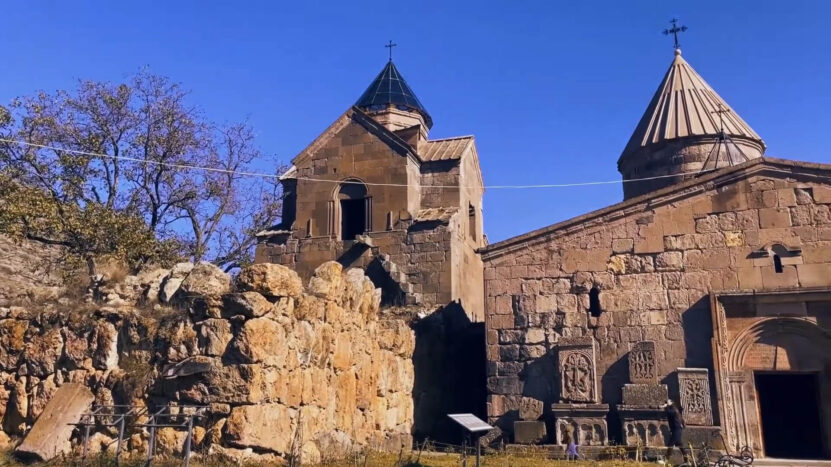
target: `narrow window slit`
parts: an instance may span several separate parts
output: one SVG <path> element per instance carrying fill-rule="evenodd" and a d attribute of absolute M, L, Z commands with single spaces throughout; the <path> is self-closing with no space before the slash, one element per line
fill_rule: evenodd
<path fill-rule="evenodd" d="M 773 256 L 774 268 L 775 272 L 778 273 L 782 273 L 783 271 L 783 267 L 782 263 L 781 258 L 778 254 L 774 254 Z"/>
<path fill-rule="evenodd" d="M 592 317 L 598 317 L 604 312 L 601 308 L 599 295 L 600 291 L 597 287 L 593 287 L 589 292 L 589 312 Z"/>

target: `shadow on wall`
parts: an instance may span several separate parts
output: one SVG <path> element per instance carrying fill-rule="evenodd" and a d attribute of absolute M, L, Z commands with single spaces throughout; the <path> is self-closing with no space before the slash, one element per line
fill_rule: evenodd
<path fill-rule="evenodd" d="M 624 433 L 621 432 L 621 426 L 620 417 L 615 409 L 616 405 L 622 403 L 622 398 L 623 386 L 629 382 L 628 352 L 621 357 L 609 366 L 607 370 L 603 373 L 600 379 L 600 389 L 601 401 L 610 405 L 610 410 L 607 417 L 608 435 L 610 443 L 622 443 L 624 438 Z"/>
<path fill-rule="evenodd" d="M 712 342 L 713 328 L 709 295 L 705 295 L 682 313 L 681 320 L 683 332 L 683 339 L 686 353 L 685 366 L 693 368 L 704 368 L 708 369 L 712 405 L 713 421 L 716 426 L 720 423 L 716 393 L 716 385 L 713 363 Z M 679 392 L 677 375 L 673 374 L 661 382 L 669 385 L 669 393 L 672 398 L 679 398 Z"/>
<path fill-rule="evenodd" d="M 481 418 L 486 418 L 486 379 L 485 332 L 484 323 L 471 323 L 460 303 L 454 302 L 414 324 L 416 342 L 413 358 L 415 377 L 413 392 L 414 408 L 414 422 L 413 433 L 415 441 L 421 441 L 427 438 L 441 442 L 460 443 L 463 435 L 455 424 L 446 416 L 451 413 L 472 413 Z"/>

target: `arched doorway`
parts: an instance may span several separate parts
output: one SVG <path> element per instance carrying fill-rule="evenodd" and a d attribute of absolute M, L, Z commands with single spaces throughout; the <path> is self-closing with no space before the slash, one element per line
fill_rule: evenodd
<path fill-rule="evenodd" d="M 336 202 L 339 210 L 339 231 L 341 240 L 354 240 L 356 236 L 371 230 L 371 197 L 369 197 L 366 185 L 358 179 L 349 179 L 342 182 L 337 193 L 337 198 Z"/>
<path fill-rule="evenodd" d="M 728 432 L 736 441 L 736 445 L 745 444 L 762 451 L 766 457 L 789 458 L 822 458 L 828 455 L 826 427 L 829 409 L 826 404 L 830 391 L 827 369 L 831 367 L 831 336 L 810 319 L 791 317 L 769 317 L 759 319 L 735 334 L 725 353 L 725 392 Z"/>

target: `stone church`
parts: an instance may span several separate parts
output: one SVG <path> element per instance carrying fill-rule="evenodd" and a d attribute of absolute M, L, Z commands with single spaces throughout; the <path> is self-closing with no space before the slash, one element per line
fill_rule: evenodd
<path fill-rule="evenodd" d="M 620 445 L 663 446 L 669 433 L 662 405 L 670 398 L 680 403 L 691 440 L 706 440 L 720 430 L 730 450 L 748 446 L 759 456 L 831 457 L 831 313 L 831 166 L 764 157 L 764 140 L 688 65 L 677 48 L 673 61 L 619 159 L 625 197 L 621 203 L 490 245 L 483 234 L 482 211 L 483 182 L 474 137 L 429 139 L 433 119 L 390 60 L 356 103 L 292 160 L 292 167 L 282 178 L 285 196 L 283 222 L 260 233 L 256 261 L 287 264 L 307 279 L 323 261 L 336 260 L 346 267 L 361 267 L 381 290 L 383 305 L 434 310 L 442 331 L 416 332 L 415 435 L 434 433 L 435 423 L 451 410 L 476 412 L 498 427 L 505 442 L 560 444 L 575 436 L 582 446 Z"/>
<path fill-rule="evenodd" d="M 831 455 L 831 177 L 831 166 L 764 157 L 765 143 L 691 67 L 676 48 L 675 57 L 619 159 L 625 197 L 621 203 L 481 248 L 485 269 L 488 419 L 521 441 L 562 443 L 566 436 L 575 436 L 583 446 L 614 443 L 659 447 L 667 441 L 668 429 L 662 405 L 669 398 L 679 401 L 691 442 L 706 440 L 719 429 L 731 451 L 748 445 L 757 456 L 822 458 Z"/>

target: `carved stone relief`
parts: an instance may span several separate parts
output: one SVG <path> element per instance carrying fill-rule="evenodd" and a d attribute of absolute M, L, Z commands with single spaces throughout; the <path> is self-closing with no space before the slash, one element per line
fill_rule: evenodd
<path fill-rule="evenodd" d="M 560 379 L 560 400 L 567 402 L 573 402 L 590 403 L 597 402 L 596 376 L 595 365 L 595 345 L 593 337 L 586 338 L 562 338 L 558 345 L 558 371 Z"/>
<path fill-rule="evenodd" d="M 706 368 L 678 368 L 677 373 L 680 396 L 680 400 L 684 421 L 690 425 L 695 425 L 710 426 L 713 422 L 708 371 Z"/>
<path fill-rule="evenodd" d="M 631 383 L 642 384 L 657 384 L 658 380 L 656 360 L 655 342 L 651 341 L 644 341 L 633 344 L 630 350 L 628 358 L 629 368 L 629 374 Z"/>

